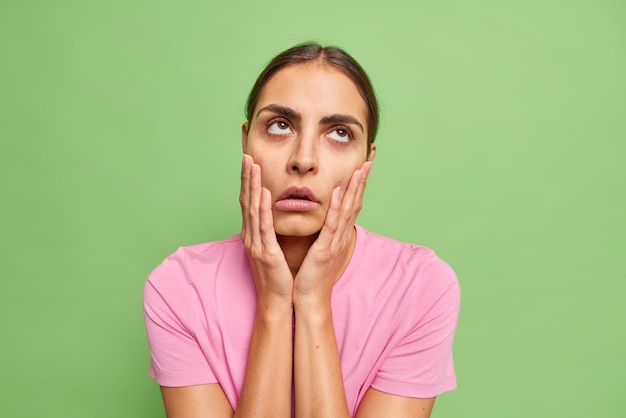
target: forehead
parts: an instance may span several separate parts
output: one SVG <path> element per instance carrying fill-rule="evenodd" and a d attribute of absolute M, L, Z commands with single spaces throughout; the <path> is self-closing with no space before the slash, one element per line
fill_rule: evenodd
<path fill-rule="evenodd" d="M 325 116 L 333 114 L 349 114 L 355 117 L 366 127 L 367 117 L 367 106 L 354 82 L 345 74 L 331 65 L 319 62 L 306 63 L 289 65 L 275 73 L 261 90 L 258 99 L 255 112 L 271 103 L 291 108 L 304 116 Z"/>

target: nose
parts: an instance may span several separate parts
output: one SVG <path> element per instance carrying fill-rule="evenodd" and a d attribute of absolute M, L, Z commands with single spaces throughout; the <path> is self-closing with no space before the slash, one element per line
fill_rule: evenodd
<path fill-rule="evenodd" d="M 313 173 L 317 172 L 319 163 L 318 159 L 316 138 L 312 135 L 300 135 L 295 139 L 293 151 L 287 164 L 287 169 L 289 172 L 302 174 L 309 173 Z"/>

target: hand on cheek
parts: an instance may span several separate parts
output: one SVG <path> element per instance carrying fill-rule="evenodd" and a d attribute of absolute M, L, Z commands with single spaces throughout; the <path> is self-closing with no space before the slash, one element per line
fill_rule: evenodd
<path fill-rule="evenodd" d="M 366 182 L 372 163 L 368 161 L 364 163 L 352 175 L 345 192 L 342 197 L 340 187 L 336 187 L 333 191 L 324 224 L 317 239 L 309 250 L 295 279 L 294 301 L 312 301 L 316 303 L 329 303 L 333 285 L 342 273 L 350 254 L 355 236 L 354 224 L 361 209 Z"/>
<path fill-rule="evenodd" d="M 258 300 L 265 302 L 277 302 L 291 305 L 291 299 L 293 284 L 293 279 L 282 250 L 277 241 L 274 229 L 271 201 L 271 193 L 261 185 L 261 169 L 249 155 L 244 155 L 242 166 L 240 198 L 240 204 L 242 212 L 242 226 L 241 237 L 249 260 L 256 286 Z"/>

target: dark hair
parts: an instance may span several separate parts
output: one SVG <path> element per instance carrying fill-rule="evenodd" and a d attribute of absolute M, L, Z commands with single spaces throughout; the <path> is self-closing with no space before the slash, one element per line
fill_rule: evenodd
<path fill-rule="evenodd" d="M 324 47 L 314 41 L 294 46 L 284 51 L 272 59 L 258 77 L 248 97 L 246 104 L 246 121 L 251 122 L 260 92 L 273 75 L 282 69 L 290 65 L 318 61 L 329 64 L 341 71 L 351 79 L 357 87 L 368 108 L 367 122 L 368 140 L 368 155 L 370 149 L 369 145 L 373 143 L 378 129 L 379 111 L 376 97 L 370 81 L 366 73 L 357 61 L 345 51 L 337 47 L 330 46 Z"/>

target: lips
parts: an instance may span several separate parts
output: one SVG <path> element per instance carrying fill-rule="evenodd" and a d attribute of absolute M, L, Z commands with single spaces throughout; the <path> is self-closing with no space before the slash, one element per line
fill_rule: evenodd
<path fill-rule="evenodd" d="M 315 202 L 319 202 L 317 198 L 309 188 L 305 187 L 295 187 L 295 186 L 287 189 L 278 197 L 277 201 L 288 199 L 305 200 Z"/>
<path fill-rule="evenodd" d="M 282 211 L 308 211 L 315 210 L 319 205 L 319 201 L 312 191 L 306 187 L 295 187 L 295 186 L 287 189 L 279 196 L 274 205 L 275 209 Z"/>

